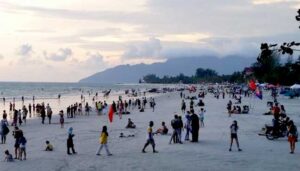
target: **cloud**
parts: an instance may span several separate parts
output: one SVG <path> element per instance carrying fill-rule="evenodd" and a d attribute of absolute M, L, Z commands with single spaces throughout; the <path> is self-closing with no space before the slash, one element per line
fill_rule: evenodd
<path fill-rule="evenodd" d="M 106 10 L 108 11 L 100 10 L 76 10 L 72 9 L 56 8 L 42 7 L 26 5 L 22 5 L 11 3 L 2 3 L 3 6 L 10 9 L 10 11 L 14 12 L 18 11 L 19 12 L 30 12 L 36 15 L 41 16 L 45 16 L 54 18 L 58 17 L 60 18 L 61 17 L 74 20 L 118 20 L 119 22 L 120 17 L 125 19 L 126 17 L 126 20 L 131 20 L 132 16 L 134 21 L 135 18 L 140 18 L 139 14 L 141 15 L 144 13 L 137 11 L 112 11 Z"/>
<path fill-rule="evenodd" d="M 87 53 L 87 59 L 83 62 L 83 66 L 86 68 L 90 68 L 94 69 L 94 68 L 98 69 L 102 69 L 100 68 L 103 67 L 104 64 L 103 57 L 100 53 L 96 52 L 98 53 Z"/>
<path fill-rule="evenodd" d="M 80 60 L 74 57 L 72 57 L 70 61 L 70 65 L 74 70 L 83 69 L 86 73 L 91 74 L 95 73 L 96 72 L 102 71 L 102 70 L 106 69 L 106 64 L 104 61 L 104 57 L 98 52 L 90 53 L 92 52 L 87 52 L 84 60 Z"/>
<path fill-rule="evenodd" d="M 296 2 L 300 2 L 299 0 L 253 0 L 253 4 L 256 5 L 270 4 L 281 3 L 285 3 Z"/>
<path fill-rule="evenodd" d="M 73 53 L 71 49 L 67 48 L 61 48 L 57 51 L 59 52 L 53 53 L 52 52 L 49 56 L 48 54 L 45 50 L 44 53 L 43 52 L 45 58 L 48 60 L 55 61 L 65 61 L 68 57 L 72 56 L 72 52 Z"/>
<path fill-rule="evenodd" d="M 1 53 L 0 56 L 0 60 L 4 59 L 4 57 Z"/>
<path fill-rule="evenodd" d="M 124 58 L 157 58 L 162 48 L 160 40 L 156 38 L 149 38 L 149 40 L 147 41 L 135 43 L 130 44 L 127 49 L 122 56 Z"/>
<path fill-rule="evenodd" d="M 32 46 L 28 44 L 24 44 L 22 45 L 17 49 L 17 53 L 18 55 L 23 57 L 27 57 L 31 56 L 31 55 L 33 52 Z"/>

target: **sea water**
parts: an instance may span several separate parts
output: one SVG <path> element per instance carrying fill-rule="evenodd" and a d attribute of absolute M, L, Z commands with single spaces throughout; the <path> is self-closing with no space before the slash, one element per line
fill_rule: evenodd
<path fill-rule="evenodd" d="M 77 103 L 84 103 L 88 102 L 90 106 L 94 107 L 92 103 L 93 97 L 97 101 L 102 101 L 106 100 L 110 104 L 113 100 L 117 100 L 119 96 L 125 95 L 125 90 L 129 90 L 133 89 L 141 93 L 151 88 L 161 88 L 167 85 L 153 84 L 108 84 L 86 83 L 45 83 L 19 82 L 0 82 L 0 115 L 4 109 L 9 112 L 9 104 L 15 102 L 15 109 L 21 109 L 24 105 L 28 108 L 29 103 L 30 105 L 41 103 L 49 104 L 56 115 L 60 110 L 65 110 L 67 106 Z M 110 96 L 108 98 L 104 98 L 101 92 L 111 90 Z M 98 97 L 94 97 L 97 92 Z M 58 95 L 62 95 L 59 100 Z M 22 101 L 22 97 L 24 97 L 24 102 Z M 4 103 L 3 98 L 6 98 Z M 33 95 L 34 97 L 35 100 L 33 100 Z M 80 97 L 83 96 L 83 99 Z"/>

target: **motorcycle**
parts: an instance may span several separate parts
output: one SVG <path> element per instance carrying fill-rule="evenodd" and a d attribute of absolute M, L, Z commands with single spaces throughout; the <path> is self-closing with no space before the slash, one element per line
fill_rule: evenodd
<path fill-rule="evenodd" d="M 267 125 L 265 125 L 265 130 L 266 130 L 265 134 L 267 139 L 270 140 L 272 140 L 285 137 L 287 136 L 287 128 L 286 124 L 282 123 L 281 122 L 279 126 L 276 131 L 273 126 Z"/>

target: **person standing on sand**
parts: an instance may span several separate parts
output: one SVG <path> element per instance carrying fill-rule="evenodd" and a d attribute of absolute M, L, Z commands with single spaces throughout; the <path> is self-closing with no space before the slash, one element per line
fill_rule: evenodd
<path fill-rule="evenodd" d="M 26 160 L 26 155 L 27 157 L 26 150 L 26 145 L 27 141 L 23 134 L 21 134 L 21 137 L 19 139 L 20 148 L 19 149 L 19 158 L 17 159 L 22 160 Z"/>
<path fill-rule="evenodd" d="M 1 144 L 5 144 L 6 142 L 6 136 L 9 132 L 8 124 L 9 126 L 7 119 L 6 120 L 7 116 L 5 115 L 3 115 L 3 118 L 0 123 L 1 128 L 0 126 L 1 141 Z"/>
<path fill-rule="evenodd" d="M 142 150 L 142 153 L 146 153 L 145 148 L 146 150 L 146 147 L 150 144 L 152 145 L 153 153 L 157 153 L 159 152 L 155 150 L 155 142 L 153 136 L 153 128 L 154 124 L 153 121 L 150 121 L 149 123 L 149 127 L 147 131 L 148 132 L 147 141 Z"/>
<path fill-rule="evenodd" d="M 29 112 L 29 116 L 31 119 L 32 115 L 32 107 L 30 103 L 29 103 L 28 108 Z"/>
<path fill-rule="evenodd" d="M 42 105 L 41 112 L 42 123 L 43 125 L 45 120 L 46 114 L 45 107 L 43 106 Z"/>
<path fill-rule="evenodd" d="M 26 123 L 28 111 L 25 105 L 24 104 L 22 111 L 23 118 L 22 116 L 22 118 L 26 126 Z"/>
<path fill-rule="evenodd" d="M 202 107 L 200 110 L 199 116 L 200 122 L 200 127 L 204 127 L 205 126 L 204 123 L 204 119 L 205 111 Z"/>
<path fill-rule="evenodd" d="M 71 149 L 72 150 L 72 154 L 76 154 L 74 147 L 73 138 L 75 135 L 73 133 L 73 129 L 71 126 L 68 131 L 67 147 L 67 154 L 70 155 L 71 155 L 70 150 Z"/>
<path fill-rule="evenodd" d="M 176 132 L 177 132 L 179 143 L 182 144 L 181 138 L 182 132 L 184 125 L 182 119 L 182 118 L 180 115 L 178 118 L 178 126 L 179 126 Z"/>
<path fill-rule="evenodd" d="M 116 113 L 117 111 L 117 107 L 115 101 L 113 101 L 112 106 L 113 112 Z"/>
<path fill-rule="evenodd" d="M 64 128 L 64 114 L 62 109 L 59 113 L 60 117 L 60 122 L 61 128 Z"/>
<path fill-rule="evenodd" d="M 182 113 L 185 113 L 186 109 L 186 104 L 184 100 L 182 100 L 181 109 Z"/>
<path fill-rule="evenodd" d="M 9 111 L 12 112 L 12 103 L 10 101 L 9 107 Z"/>
<path fill-rule="evenodd" d="M 18 118 L 18 112 L 15 108 L 13 111 L 13 121 L 11 125 L 13 126 L 17 126 Z"/>
<path fill-rule="evenodd" d="M 36 113 L 36 107 L 34 103 L 33 102 L 33 107 L 32 105 L 33 111 L 34 116 Z"/>
<path fill-rule="evenodd" d="M 174 119 L 171 120 L 171 125 L 173 129 L 173 134 L 172 132 L 171 138 L 169 142 L 170 145 L 173 139 L 173 143 L 178 143 L 179 141 L 178 134 L 178 130 L 180 126 L 179 123 L 178 115 L 174 115 Z"/>
<path fill-rule="evenodd" d="M 239 128 L 236 120 L 235 119 L 230 127 L 231 135 L 231 139 L 229 151 L 232 151 L 232 148 L 233 140 L 235 140 L 237 145 L 238 151 L 242 151 L 239 146 L 238 135 L 237 137 L 237 132 Z"/>
<path fill-rule="evenodd" d="M 23 122 L 22 119 L 22 113 L 20 109 L 19 109 L 18 113 L 18 117 L 19 125 L 21 126 Z"/>
<path fill-rule="evenodd" d="M 16 126 L 14 132 L 13 130 L 13 135 L 15 139 L 15 146 L 14 144 L 15 150 L 15 159 L 18 159 L 19 158 L 18 154 L 20 147 L 20 143 L 19 141 L 22 136 L 23 136 L 23 134 L 22 130 L 21 130 L 17 127 Z"/>
<path fill-rule="evenodd" d="M 289 122 L 288 131 L 288 140 L 290 144 L 290 149 L 291 149 L 290 153 L 293 154 L 295 149 L 295 145 L 297 141 L 298 136 L 297 127 L 295 126 L 293 121 L 292 120 Z"/>
<path fill-rule="evenodd" d="M 89 115 L 90 109 L 88 102 L 86 102 L 85 109 L 85 115 Z"/>
<path fill-rule="evenodd" d="M 186 130 L 185 141 L 189 141 L 189 134 L 191 131 L 191 120 L 190 111 L 187 111 L 186 116 L 185 114 L 186 121 L 185 126 Z"/>
<path fill-rule="evenodd" d="M 199 118 L 194 112 L 194 110 L 191 110 L 192 115 L 191 116 L 191 121 L 192 137 L 192 141 L 190 142 L 198 142 L 199 126 Z"/>
<path fill-rule="evenodd" d="M 49 124 L 51 124 L 52 112 L 53 114 L 51 107 L 50 108 L 49 104 L 47 104 L 46 111 L 47 111 L 47 115 L 49 122 Z"/>
<path fill-rule="evenodd" d="M 108 134 L 107 130 L 107 126 L 103 126 L 102 132 L 99 139 L 100 145 L 96 153 L 96 155 L 100 155 L 102 148 L 104 147 L 108 156 L 111 156 L 112 155 L 109 150 L 107 144 Z"/>

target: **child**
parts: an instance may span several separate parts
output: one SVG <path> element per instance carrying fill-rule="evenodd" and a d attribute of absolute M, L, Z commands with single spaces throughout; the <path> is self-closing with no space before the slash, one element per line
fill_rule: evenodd
<path fill-rule="evenodd" d="M 53 147 L 48 140 L 46 142 L 46 146 L 45 151 L 53 151 Z"/>
<path fill-rule="evenodd" d="M 14 160 L 13 161 L 13 156 L 10 154 L 8 150 L 5 151 L 5 156 L 4 161 L 7 162 L 13 162 Z"/>
<path fill-rule="evenodd" d="M 61 110 L 59 114 L 60 116 L 60 120 L 61 128 L 64 128 L 64 117 L 63 110 Z"/>
<path fill-rule="evenodd" d="M 147 141 L 145 145 L 144 146 L 143 150 L 142 151 L 143 153 L 147 153 L 146 152 L 145 150 L 148 145 L 151 144 L 153 149 L 153 153 L 157 153 L 159 152 L 155 150 L 155 141 L 154 141 L 152 128 L 154 124 L 153 121 L 150 121 L 149 123 L 149 127 L 147 131 L 148 131 Z"/>
<path fill-rule="evenodd" d="M 67 147 L 67 154 L 70 155 L 71 153 L 70 154 L 70 149 L 71 149 L 73 154 L 76 154 L 74 147 L 73 138 L 75 135 L 72 133 L 73 129 L 71 126 L 68 131 Z"/>
<path fill-rule="evenodd" d="M 289 153 L 293 154 L 295 149 L 295 145 L 297 141 L 298 134 L 297 131 L 297 127 L 295 126 L 293 121 L 291 121 L 289 122 L 288 131 L 288 140 L 290 144 L 290 146 L 291 152 Z"/>
<path fill-rule="evenodd" d="M 186 121 L 185 126 L 186 130 L 185 141 L 189 141 L 189 134 L 191 131 L 191 118 L 190 111 L 187 111 L 186 116 L 185 114 Z"/>
<path fill-rule="evenodd" d="M 237 133 L 239 126 L 238 128 L 237 122 L 238 121 L 234 120 L 232 125 L 230 126 L 231 134 L 231 142 L 229 151 L 232 151 L 231 147 L 232 149 L 233 140 L 235 140 L 238 148 L 238 151 L 242 151 L 239 147 L 239 143 Z"/>
<path fill-rule="evenodd" d="M 24 134 L 22 134 L 19 140 L 20 147 L 19 156 L 19 160 L 22 160 L 22 156 L 24 153 L 24 157 L 23 160 L 26 160 L 26 145 L 27 141 L 25 137 L 22 135 Z"/>
<path fill-rule="evenodd" d="M 200 123 L 200 127 L 204 127 L 204 117 L 205 111 L 202 107 L 199 114 Z"/>
<path fill-rule="evenodd" d="M 13 135 L 15 139 L 15 146 L 14 144 L 15 150 L 15 159 L 18 159 L 19 158 L 18 155 L 20 148 L 20 139 L 23 135 L 22 129 L 21 131 L 16 125 L 14 132 L 13 130 Z"/>
<path fill-rule="evenodd" d="M 99 139 L 100 145 L 97 151 L 96 155 L 100 155 L 100 153 L 103 147 L 104 147 L 106 151 L 108 156 L 111 156 L 112 155 L 109 151 L 107 144 L 108 135 L 107 130 L 107 126 L 103 126 L 102 132 Z"/>

